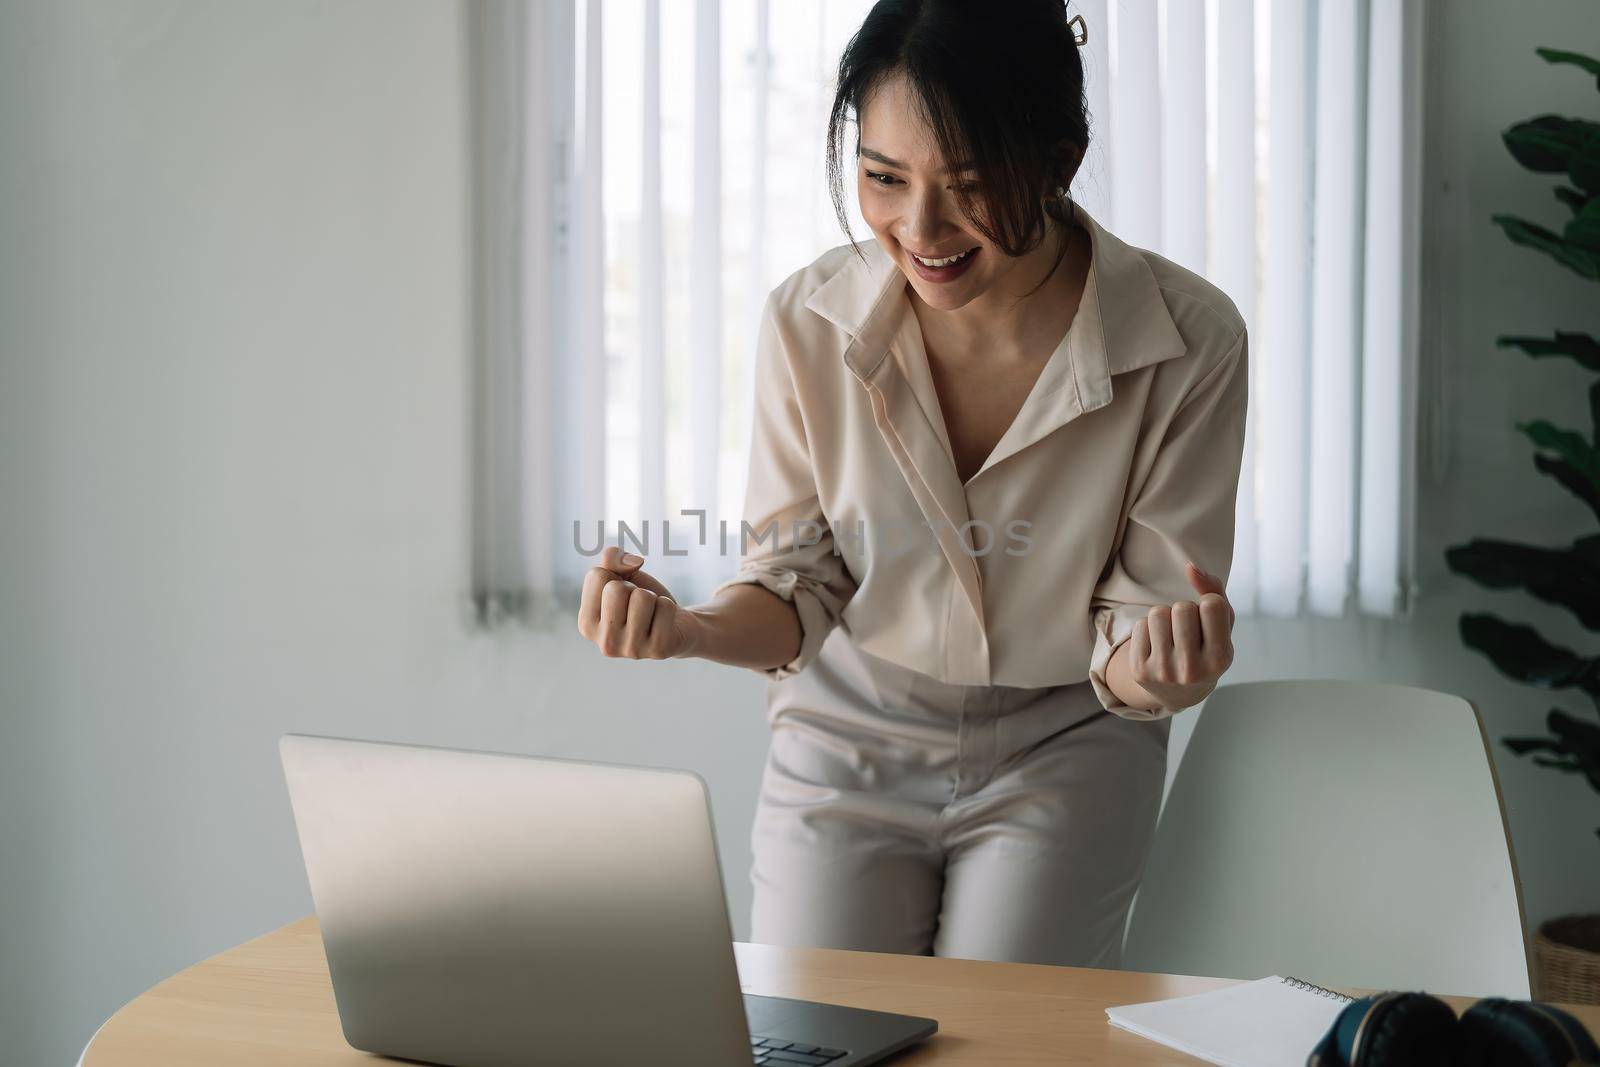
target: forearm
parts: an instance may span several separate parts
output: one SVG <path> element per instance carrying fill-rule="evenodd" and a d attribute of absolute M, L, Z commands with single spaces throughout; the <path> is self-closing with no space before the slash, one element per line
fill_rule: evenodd
<path fill-rule="evenodd" d="M 703 658 L 730 665 L 766 670 L 788 663 L 799 653 L 803 636 L 798 613 L 794 605 L 759 584 L 748 583 L 725 587 L 710 601 L 683 610 L 688 622 L 688 642 L 678 656 Z"/>

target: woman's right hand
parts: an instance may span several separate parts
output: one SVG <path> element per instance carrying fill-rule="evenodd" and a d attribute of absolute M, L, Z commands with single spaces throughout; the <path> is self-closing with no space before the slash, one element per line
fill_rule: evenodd
<path fill-rule="evenodd" d="M 637 659 L 667 659 L 686 654 L 693 644 L 693 614 L 679 606 L 666 587 L 641 569 L 644 559 L 613 545 L 604 549 L 599 564 L 588 571 L 583 581 L 577 631 L 609 657 Z"/>

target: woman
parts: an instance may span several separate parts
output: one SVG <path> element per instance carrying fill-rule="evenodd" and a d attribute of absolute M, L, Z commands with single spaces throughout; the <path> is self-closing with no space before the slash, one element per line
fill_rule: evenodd
<path fill-rule="evenodd" d="M 585 580 L 578 629 L 609 656 L 640 658 L 697 656 L 766 673 L 772 740 L 754 824 L 753 941 L 1071 965 L 1116 966 L 1125 916 L 1145 861 L 1161 794 L 1170 715 L 1205 698 L 1231 662 L 1233 612 L 1224 594 L 1246 417 L 1247 351 L 1244 323 L 1229 298 L 1199 276 L 1111 235 L 1065 194 L 1089 144 L 1080 55 L 1060 0 L 881 0 L 843 54 L 827 149 L 838 213 L 846 120 L 856 117 L 856 194 L 874 240 L 832 249 L 771 292 L 758 336 L 756 405 L 741 570 L 704 604 L 680 608 L 637 556 L 610 549 Z"/>

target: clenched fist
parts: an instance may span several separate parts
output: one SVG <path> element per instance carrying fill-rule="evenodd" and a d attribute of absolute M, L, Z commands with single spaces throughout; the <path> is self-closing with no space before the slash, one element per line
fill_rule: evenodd
<path fill-rule="evenodd" d="M 1190 561 L 1188 579 L 1199 595 L 1198 601 L 1181 601 L 1151 608 L 1146 617 L 1136 622 L 1129 645 L 1129 667 L 1134 681 L 1169 709 L 1185 709 L 1208 697 L 1233 661 L 1231 631 L 1236 617 L 1220 579 Z"/>
<path fill-rule="evenodd" d="M 667 659 L 684 654 L 693 644 L 691 616 L 679 606 L 666 587 L 641 569 L 644 559 L 614 546 L 604 549 L 598 566 L 591 568 L 584 578 L 577 623 L 578 631 L 609 657 L 636 659 Z"/>

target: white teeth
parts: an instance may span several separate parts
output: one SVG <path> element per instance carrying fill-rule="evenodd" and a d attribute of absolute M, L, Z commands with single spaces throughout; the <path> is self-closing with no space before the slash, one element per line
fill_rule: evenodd
<path fill-rule="evenodd" d="M 932 260 L 924 258 L 913 253 L 913 258 L 925 266 L 936 268 L 951 265 L 969 256 L 976 248 L 942 259 Z"/>

